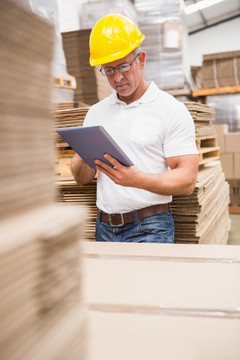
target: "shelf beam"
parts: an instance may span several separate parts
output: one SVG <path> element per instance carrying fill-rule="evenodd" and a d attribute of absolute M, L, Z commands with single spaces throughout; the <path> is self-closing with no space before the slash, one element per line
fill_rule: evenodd
<path fill-rule="evenodd" d="M 227 86 L 215 88 L 208 88 L 192 90 L 192 96 L 195 97 L 212 95 L 227 94 L 237 93 L 240 92 L 240 85 L 237 85 L 233 86 Z"/>

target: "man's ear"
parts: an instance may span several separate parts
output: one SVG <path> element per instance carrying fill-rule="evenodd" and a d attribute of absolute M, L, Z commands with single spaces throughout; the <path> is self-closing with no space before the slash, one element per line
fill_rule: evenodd
<path fill-rule="evenodd" d="M 142 51 L 139 56 L 139 60 L 140 68 L 143 69 L 145 65 L 146 53 L 145 51 Z"/>

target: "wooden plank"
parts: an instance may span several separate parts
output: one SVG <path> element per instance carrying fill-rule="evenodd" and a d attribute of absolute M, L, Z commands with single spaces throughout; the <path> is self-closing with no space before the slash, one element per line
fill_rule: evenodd
<path fill-rule="evenodd" d="M 201 147 L 199 151 L 199 154 L 207 154 L 212 153 L 215 155 L 213 156 L 217 156 L 214 154 L 218 154 L 219 156 L 220 152 L 220 148 L 217 146 L 213 147 Z"/>
<path fill-rule="evenodd" d="M 237 85 L 233 86 L 227 86 L 215 88 L 211 88 L 197 89 L 192 91 L 192 96 L 195 97 L 211 95 L 228 94 L 232 93 L 236 93 L 240 92 L 240 85 Z"/>
<path fill-rule="evenodd" d="M 220 149 L 219 147 L 216 147 L 212 148 L 201 148 L 199 151 L 199 165 L 201 165 L 211 161 L 218 160 L 220 157 Z"/>
<path fill-rule="evenodd" d="M 73 149 L 69 148 L 63 148 L 61 149 L 62 148 L 58 149 L 58 158 L 71 158 L 75 155 L 75 151 Z"/>
<path fill-rule="evenodd" d="M 56 164 L 55 169 L 56 174 L 62 176 L 71 176 L 70 164 L 71 158 L 59 158 Z"/>
<path fill-rule="evenodd" d="M 188 88 L 182 88 L 178 89 L 172 89 L 164 90 L 173 96 L 191 96 L 192 92 L 192 90 Z"/>
<path fill-rule="evenodd" d="M 240 214 L 240 206 L 229 206 L 229 213 L 236 213 Z"/>

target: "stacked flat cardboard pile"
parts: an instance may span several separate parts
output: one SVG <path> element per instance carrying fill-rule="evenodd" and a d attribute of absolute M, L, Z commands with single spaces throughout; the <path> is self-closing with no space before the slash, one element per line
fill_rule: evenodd
<path fill-rule="evenodd" d="M 0 322 L 4 330 L 0 334 L 1 360 L 33 359 L 58 360 L 85 358 L 86 313 L 82 304 L 82 286 L 79 259 L 79 241 L 81 237 L 84 219 L 84 209 L 71 209 L 55 204 L 55 178 L 54 171 L 55 153 L 53 129 L 51 117 L 51 64 L 53 45 L 53 29 L 49 24 L 10 1 L 0 2 L 0 76 L 2 83 L 0 90 L 1 145 L 0 150 L 0 199 L 0 264 Z"/>
<path fill-rule="evenodd" d="M 70 149 L 69 144 L 66 143 L 61 136 L 56 133 L 56 129 L 64 128 L 79 127 L 83 125 L 83 122 L 87 113 L 89 109 L 89 106 L 85 106 L 81 107 L 69 109 L 57 110 L 56 109 L 53 113 L 53 118 L 55 130 L 56 142 L 56 146 L 59 148 L 63 148 Z"/>
<path fill-rule="evenodd" d="M 103 76 L 101 72 L 100 73 L 101 66 L 95 66 L 94 69 L 95 73 L 97 90 L 98 96 L 98 100 L 100 101 L 104 99 L 106 97 L 111 95 L 113 91 L 113 89 L 109 84 L 106 76 Z"/>
<path fill-rule="evenodd" d="M 96 103 L 98 100 L 95 75 L 94 68 L 91 67 L 89 63 L 89 36 L 92 29 L 87 29 L 83 30 L 80 30 L 62 33 L 63 46 L 67 63 L 67 71 L 76 78 L 77 88 L 74 93 L 74 101 L 81 101 L 85 103 L 90 105 Z"/>
<path fill-rule="evenodd" d="M 53 111 L 58 110 L 62 110 L 75 108 L 84 107 L 88 106 L 89 105 L 82 103 L 84 102 L 66 102 L 62 103 L 54 103 L 53 106 Z"/>
<path fill-rule="evenodd" d="M 77 185 L 72 176 L 70 169 L 70 161 L 75 153 L 63 139 L 58 134 L 56 139 L 57 153 L 57 164 L 55 168 L 57 176 L 57 201 L 62 202 L 68 205 L 75 205 L 79 206 L 84 205 L 88 207 L 88 211 L 86 215 L 86 223 L 84 227 L 84 239 L 95 240 L 95 224 L 97 216 L 96 199 L 96 179 L 86 185 L 82 186 Z M 90 107 L 81 107 L 81 108 L 58 110 L 54 111 L 53 115 L 54 125 L 55 129 L 62 128 L 81 126 L 86 115 Z"/>
<path fill-rule="evenodd" d="M 195 127 L 195 131 L 196 137 L 200 136 L 211 135 L 216 135 L 216 132 L 214 127 L 215 117 L 215 111 L 213 107 L 203 104 L 195 102 L 184 102 L 185 105 L 189 111 L 193 119 Z"/>
<path fill-rule="evenodd" d="M 89 109 L 89 106 L 84 106 L 82 107 L 69 109 L 59 110 L 55 110 L 53 113 L 53 117 L 55 132 L 55 140 L 57 151 L 56 174 L 61 176 L 68 177 L 72 178 L 70 167 L 70 159 L 74 156 L 75 152 L 70 148 L 69 144 L 66 143 L 61 136 L 57 134 L 56 130 L 61 128 L 76 127 L 82 126 L 85 116 Z"/>
<path fill-rule="evenodd" d="M 88 242 L 83 244 L 86 291 L 86 301 L 90 310 L 89 332 L 90 356 L 92 360 L 120 360 L 124 359 L 153 360 L 165 359 L 172 360 L 176 359 L 180 360 L 227 359 L 236 360 L 240 358 L 239 336 L 240 332 L 240 312 L 239 308 L 240 294 L 239 280 L 240 266 L 240 246 L 172 245 L 121 243 Z"/>
<path fill-rule="evenodd" d="M 0 283 L 1 291 L 0 308 L 1 312 L 0 318 L 1 324 L 4 328 L 0 336 L 1 360 L 38 359 L 72 359 L 85 358 L 86 313 L 82 305 L 81 282 L 81 277 L 79 261 L 79 240 L 82 236 L 81 229 L 81 221 L 84 217 L 82 211 L 73 210 L 50 204 L 31 211 L 26 211 L 20 215 L 0 221 L 1 240 L 0 244 L 1 272 Z"/>
<path fill-rule="evenodd" d="M 198 148 L 199 154 L 199 160 L 200 166 L 210 161 L 219 159 L 220 155 L 220 149 L 217 143 L 217 139 L 216 132 L 214 125 L 215 119 L 215 112 L 214 108 L 200 103 L 194 102 L 184 102 L 185 105 L 189 111 L 193 119 L 195 127 L 196 143 Z"/>
<path fill-rule="evenodd" d="M 35 23 L 36 17 L 23 13 L 23 19 L 19 18 L 19 10 L 5 1 L 0 3 L 0 40 L 1 44 L 0 57 L 1 84 L 0 91 L 0 105 L 1 117 L 0 146 L 1 155 L 0 160 L 0 216 L 8 215 L 23 209 L 46 204 L 52 198 L 55 191 L 54 186 L 54 175 L 52 171 L 52 165 L 54 161 L 53 140 L 53 133 L 51 125 L 51 120 L 48 116 L 50 104 L 49 92 L 51 81 L 51 70 L 49 66 L 52 55 L 53 38 L 51 30 L 40 21 Z M 31 31 L 25 31 L 24 20 L 28 21 L 27 25 Z M 46 159 L 42 163 L 40 159 Z"/>
<path fill-rule="evenodd" d="M 89 63 L 89 38 L 91 29 L 84 29 L 80 30 L 62 33 L 63 45 L 65 53 L 67 64 L 67 68 L 69 73 L 76 77 L 77 88 L 74 94 L 74 100 L 83 102 L 87 104 L 91 105 L 101 100 L 112 93 L 112 89 L 109 84 L 106 78 L 100 72 L 100 67 L 91 67 Z"/>
<path fill-rule="evenodd" d="M 68 205 L 73 205 L 78 206 L 80 205 L 87 206 L 88 212 L 86 215 L 86 222 L 84 228 L 84 233 L 83 238 L 90 240 L 95 240 L 95 226 L 97 215 L 98 210 L 96 206 L 96 178 L 88 184 L 83 186 L 77 185 L 75 181 L 70 178 L 59 177 L 57 182 L 58 196 L 57 198 L 59 202 L 62 202 Z"/>
<path fill-rule="evenodd" d="M 212 88 L 224 86 L 228 86 L 239 85 L 240 81 L 240 51 L 232 51 L 228 52 L 203 55 L 202 74 L 202 84 L 204 88 Z"/>
<path fill-rule="evenodd" d="M 228 208 L 229 200 L 229 185 L 225 180 L 220 161 L 217 161 L 207 164 L 201 169 L 199 169 L 197 184 L 192 194 L 190 195 L 174 196 L 171 205 L 175 223 L 175 242 L 178 243 L 226 244 L 228 240 L 229 225 L 230 225 Z"/>

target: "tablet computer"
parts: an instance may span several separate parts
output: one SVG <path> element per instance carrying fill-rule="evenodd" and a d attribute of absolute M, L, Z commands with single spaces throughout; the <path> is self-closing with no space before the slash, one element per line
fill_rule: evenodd
<path fill-rule="evenodd" d="M 91 168 L 95 168 L 94 160 L 98 159 L 103 161 L 113 167 L 113 165 L 104 158 L 104 154 L 108 154 L 115 158 L 120 163 L 125 166 L 132 166 L 133 164 L 131 160 L 127 156 L 106 130 L 103 126 L 87 126 L 85 127 L 78 127 L 59 129 L 57 131 L 58 133 L 70 146 Z"/>

